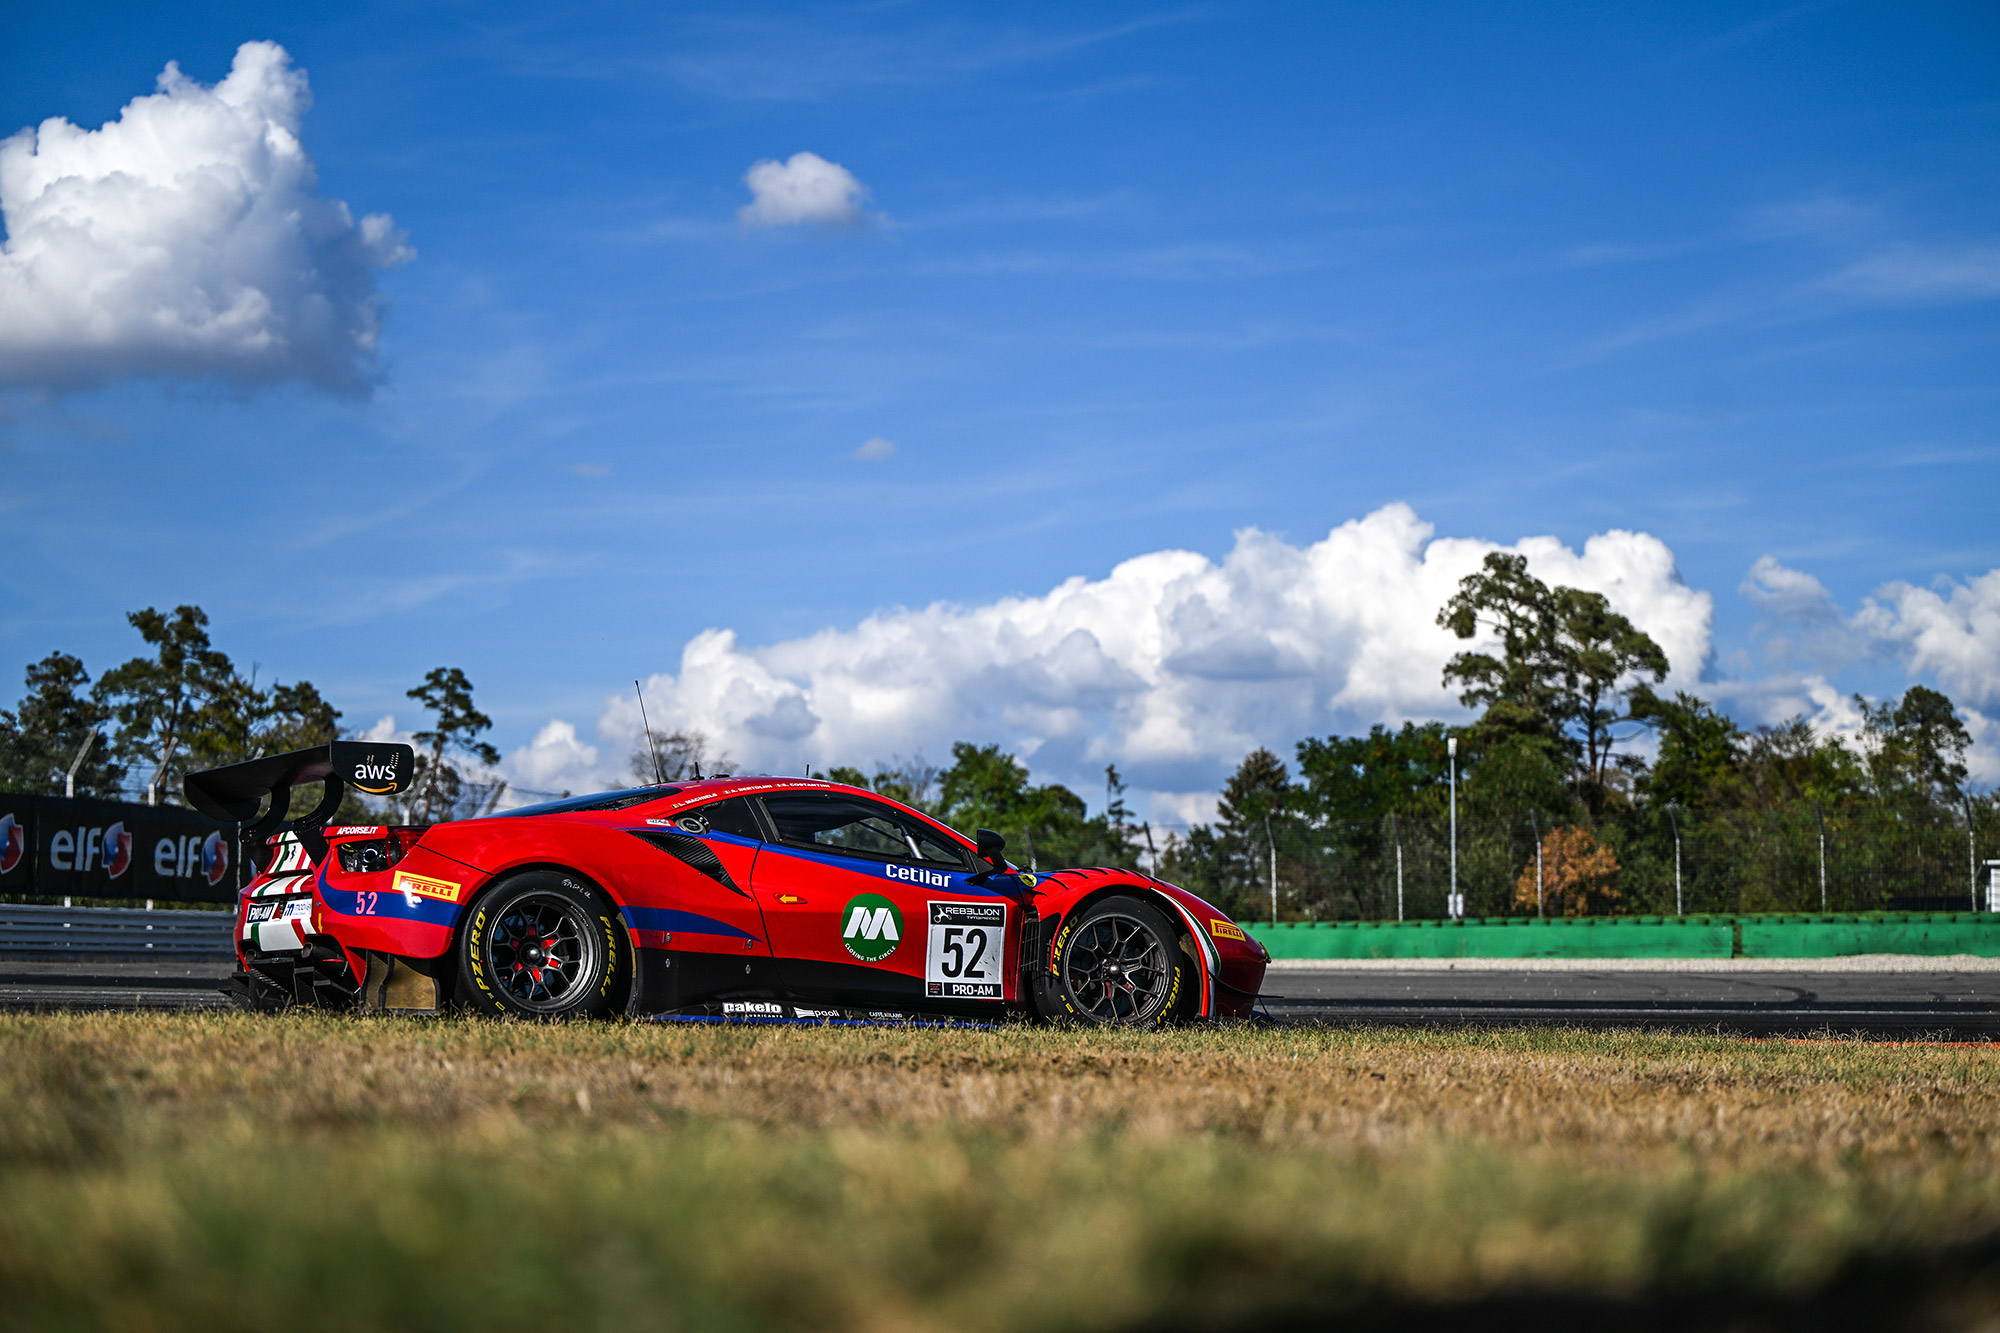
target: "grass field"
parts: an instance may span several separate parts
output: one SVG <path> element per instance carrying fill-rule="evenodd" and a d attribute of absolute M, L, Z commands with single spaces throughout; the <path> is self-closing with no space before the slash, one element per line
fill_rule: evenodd
<path fill-rule="evenodd" d="M 1740 1312 L 1827 1329 L 1897 1311 L 1914 1327 L 2000 1327 L 2000 1049 L 1778 1042 L 1633 1034 L 1232 1030 L 1107 1035 L 1072 1031 L 527 1025 L 223 1014 L 0 1015 L 0 1326 L 43 1329 L 776 1329 L 851 1330 L 1214 1328 L 1332 1315 L 1408 1328 L 1436 1315 L 1457 1329 L 1535 1313 L 1547 1328 L 1656 1310 Z"/>

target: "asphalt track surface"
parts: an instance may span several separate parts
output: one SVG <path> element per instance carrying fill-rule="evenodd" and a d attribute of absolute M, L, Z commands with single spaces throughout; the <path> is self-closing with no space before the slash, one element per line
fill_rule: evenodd
<path fill-rule="evenodd" d="M 1936 971 L 1915 960 L 1894 960 L 1890 970 L 1867 970 L 1842 960 L 1833 963 L 1789 962 L 1701 966 L 1569 963 L 1562 971 L 1492 964 L 1467 966 L 1274 967 L 1265 982 L 1260 1008 L 1278 1022 L 1397 1026 L 1541 1025 L 1723 1032 L 1750 1035 L 1848 1035 L 1889 1039 L 2000 1041 L 2000 970 L 1939 960 Z M 0 960 L 0 1009 L 173 1010 L 222 1006 L 229 961 Z"/>
<path fill-rule="evenodd" d="M 1589 969 L 1587 964 L 1559 971 L 1498 967 L 1407 970 L 1322 968 L 1273 970 L 1264 981 L 1262 1007 L 1279 1021 L 1398 1026 L 1538 1025 L 1707 1031 L 1752 1035 L 1838 1034 L 1891 1039 L 2000 1040 L 2000 970 L 1838 970 L 1803 960 L 1705 971 L 1695 962 L 1674 970 Z"/>

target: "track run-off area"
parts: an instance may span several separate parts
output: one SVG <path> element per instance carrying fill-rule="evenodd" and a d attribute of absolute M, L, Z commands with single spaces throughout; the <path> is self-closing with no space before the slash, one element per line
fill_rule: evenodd
<path fill-rule="evenodd" d="M 1757 1035 L 1837 1034 L 1876 1038 L 2000 1041 L 2000 959 L 1883 955 L 1809 960 L 1405 960 L 1275 963 L 1266 977 L 1260 1011 L 1272 1021 L 1397 1027 L 1491 1025 L 1680 1030 Z M 227 1005 L 221 992 L 231 968 L 229 960 L 0 960 L 0 1007 L 12 1009 L 181 1009 Z"/>

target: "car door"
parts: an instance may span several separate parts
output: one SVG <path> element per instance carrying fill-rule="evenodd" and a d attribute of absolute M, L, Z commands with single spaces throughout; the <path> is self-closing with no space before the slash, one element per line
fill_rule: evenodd
<path fill-rule="evenodd" d="M 892 1005 L 1005 999 L 1008 973 L 1008 930 L 1015 909 L 1010 899 L 972 880 L 978 867 L 964 848 L 919 819 L 855 792 L 787 791 L 760 797 L 775 838 L 758 857 L 753 880 L 786 985 L 810 1000 Z"/>
<path fill-rule="evenodd" d="M 746 797 L 733 797 L 647 821 L 632 832 L 681 864 L 659 879 L 651 904 L 629 906 L 625 913 L 645 947 L 671 950 L 674 958 L 659 981 L 663 1002 L 675 1007 L 733 993 L 775 991 L 782 985 L 773 967 L 767 922 L 752 888 L 755 864 L 764 845 L 762 828 Z"/>

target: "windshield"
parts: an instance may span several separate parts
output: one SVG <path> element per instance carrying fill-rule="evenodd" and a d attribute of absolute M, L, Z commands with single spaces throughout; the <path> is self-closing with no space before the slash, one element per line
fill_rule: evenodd
<path fill-rule="evenodd" d="M 642 788 L 590 794 L 520 807 L 498 813 L 500 817 L 525 816 L 578 812 L 619 810 L 677 794 L 682 790 L 675 786 L 650 786 Z"/>

